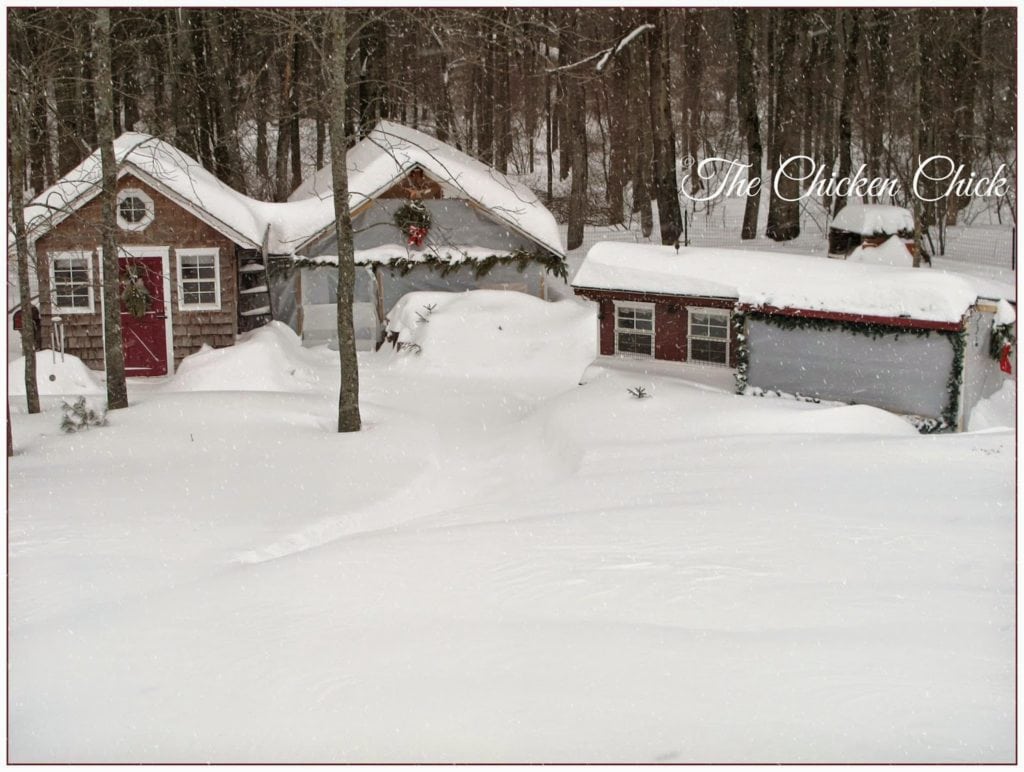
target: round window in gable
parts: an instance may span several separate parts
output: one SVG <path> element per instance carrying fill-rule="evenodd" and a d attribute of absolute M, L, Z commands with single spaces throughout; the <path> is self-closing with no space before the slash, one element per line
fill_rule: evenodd
<path fill-rule="evenodd" d="M 152 199 L 142 191 L 138 189 L 127 188 L 119 192 L 117 202 L 117 221 L 120 228 L 131 231 L 139 231 L 147 227 L 154 219 L 154 205 Z"/>

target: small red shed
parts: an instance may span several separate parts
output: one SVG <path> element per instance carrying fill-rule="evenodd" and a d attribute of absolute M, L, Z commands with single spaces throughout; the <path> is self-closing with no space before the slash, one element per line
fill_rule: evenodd
<path fill-rule="evenodd" d="M 670 247 L 603 242 L 592 247 L 572 282 L 575 294 L 598 303 L 598 354 L 603 357 L 668 360 L 695 365 L 733 368 L 739 393 L 770 391 L 817 399 L 868 404 L 929 420 L 930 426 L 961 427 L 972 406 L 999 388 L 1003 378 L 997 357 L 990 356 L 998 300 L 1015 298 L 1013 286 L 942 271 L 836 261 L 817 257 L 751 251 Z"/>

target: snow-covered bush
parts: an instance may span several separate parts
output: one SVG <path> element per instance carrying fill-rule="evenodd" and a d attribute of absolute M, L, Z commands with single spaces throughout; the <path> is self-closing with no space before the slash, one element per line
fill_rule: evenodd
<path fill-rule="evenodd" d="M 80 396 L 74 403 L 69 404 L 66 400 L 62 402 L 63 417 L 59 428 L 66 433 L 73 433 L 96 426 L 105 426 L 107 422 L 105 409 L 95 409 L 89 404 L 84 396 Z"/>

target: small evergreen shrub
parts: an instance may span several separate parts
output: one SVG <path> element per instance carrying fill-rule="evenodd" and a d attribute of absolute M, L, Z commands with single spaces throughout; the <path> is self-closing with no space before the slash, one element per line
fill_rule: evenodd
<path fill-rule="evenodd" d="M 62 405 L 63 415 L 60 427 L 65 433 L 73 433 L 93 427 L 107 426 L 106 410 L 97 411 L 88 404 L 84 396 L 80 396 L 72 405 L 65 400 Z"/>

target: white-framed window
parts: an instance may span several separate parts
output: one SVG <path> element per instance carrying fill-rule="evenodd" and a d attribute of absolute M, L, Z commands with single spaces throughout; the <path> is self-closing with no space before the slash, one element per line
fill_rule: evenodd
<path fill-rule="evenodd" d="M 184 311 L 211 310 L 219 310 L 221 306 L 219 257 L 219 248 L 202 248 L 200 249 L 176 249 L 177 264 L 178 308 Z"/>
<path fill-rule="evenodd" d="M 646 358 L 654 356 L 654 341 L 655 337 L 654 322 L 654 304 L 638 302 L 617 302 L 615 304 L 615 353 L 623 356 Z"/>
<path fill-rule="evenodd" d="M 728 366 L 729 354 L 731 315 L 728 309 L 701 307 L 688 307 L 688 361 L 722 365 Z"/>
<path fill-rule="evenodd" d="M 143 190 L 135 188 L 125 188 L 118 193 L 117 200 L 117 223 L 120 228 L 130 231 L 140 231 L 146 228 L 153 220 L 155 216 L 154 202 Z"/>
<path fill-rule="evenodd" d="M 88 252 L 57 252 L 51 254 L 49 261 L 51 288 L 51 304 L 55 312 L 66 313 L 91 313 L 95 312 L 92 266 L 92 254 Z"/>

